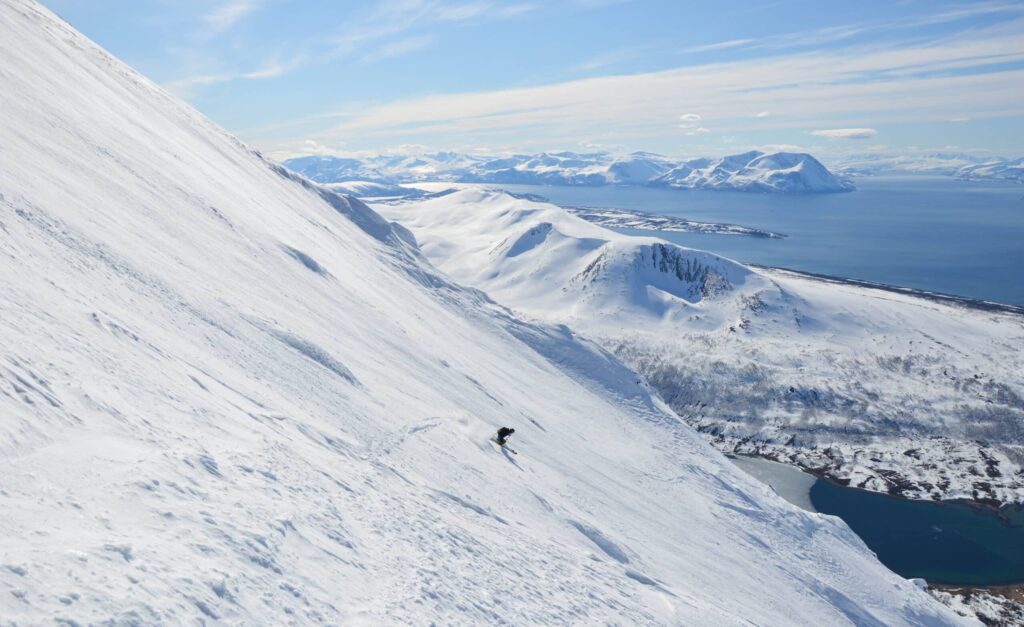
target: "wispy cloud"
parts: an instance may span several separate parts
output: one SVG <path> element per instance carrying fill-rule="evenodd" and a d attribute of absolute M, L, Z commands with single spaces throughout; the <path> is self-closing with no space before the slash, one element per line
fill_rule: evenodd
<path fill-rule="evenodd" d="M 274 78 L 283 75 L 304 61 L 300 56 L 285 62 L 272 60 L 254 70 L 232 72 L 196 74 L 179 79 L 166 84 L 166 88 L 182 97 L 189 97 L 196 88 L 230 82 L 238 80 L 257 80 Z"/>
<path fill-rule="evenodd" d="M 693 46 L 681 49 L 680 52 L 685 53 L 695 53 L 715 51 L 746 46 L 754 42 L 754 39 L 733 39 L 710 44 Z"/>
<path fill-rule="evenodd" d="M 503 4 L 500 8 L 496 9 L 496 16 L 500 19 L 508 19 L 536 10 L 537 5 L 530 3 L 520 3 L 516 4 Z"/>
<path fill-rule="evenodd" d="M 753 50 L 788 50 L 820 46 L 838 43 L 861 36 L 871 34 L 875 35 L 917 29 L 926 26 L 950 23 L 993 14 L 1005 14 L 1009 16 L 1024 14 L 1024 3 L 994 2 L 978 2 L 973 4 L 935 13 L 894 20 L 861 22 L 857 23 L 833 26 L 810 30 L 778 34 L 760 38 L 740 38 L 680 49 L 680 53 L 696 53 L 739 48 Z"/>
<path fill-rule="evenodd" d="M 434 42 L 434 38 L 429 35 L 419 35 L 393 41 L 383 45 L 373 52 L 363 57 L 363 61 L 373 61 L 392 58 L 404 55 L 427 47 Z"/>
<path fill-rule="evenodd" d="M 580 7 L 588 9 L 597 8 L 607 6 L 631 2 L 634 0 L 572 0 L 572 3 Z"/>
<path fill-rule="evenodd" d="M 945 23 L 979 16 L 1003 13 L 1018 14 L 1024 13 L 1024 7 L 1018 2 L 1009 2 L 990 1 L 986 2 L 977 2 L 919 18 L 913 21 L 924 24 L 929 24 Z"/>
<path fill-rule="evenodd" d="M 643 47 L 627 47 L 610 50 L 594 57 L 576 66 L 575 70 L 587 72 L 605 68 L 627 62 L 641 57 L 651 49 L 645 46 Z"/>
<path fill-rule="evenodd" d="M 203 33 L 207 35 L 214 35 L 228 30 L 245 17 L 255 11 L 259 5 L 258 0 L 228 0 L 221 3 L 212 10 L 201 17 L 201 21 L 204 25 Z"/>
<path fill-rule="evenodd" d="M 825 45 L 842 41 L 870 31 L 873 28 L 869 25 L 858 24 L 832 27 L 814 30 L 780 34 L 761 38 L 744 38 L 734 39 L 680 49 L 679 52 L 684 54 L 710 52 L 733 49 L 760 50 L 782 50 Z"/>
<path fill-rule="evenodd" d="M 492 3 L 488 2 L 471 2 L 447 6 L 437 6 L 435 18 L 440 21 L 462 21 L 477 18 L 489 11 L 492 7 Z"/>
<path fill-rule="evenodd" d="M 870 128 L 839 128 L 837 129 L 824 129 L 811 131 L 810 134 L 815 136 L 833 139 L 868 139 L 877 136 L 877 130 Z"/>
<path fill-rule="evenodd" d="M 330 34 L 311 37 L 293 46 L 297 50 L 284 60 L 274 58 L 261 62 L 257 70 L 239 69 L 208 71 L 196 71 L 190 75 L 168 82 L 166 86 L 180 95 L 189 97 L 196 88 L 234 81 L 273 78 L 312 64 L 322 64 L 352 57 L 370 62 L 396 57 L 425 48 L 437 40 L 433 31 L 443 25 L 471 25 L 513 19 L 535 9 L 537 5 L 527 2 L 508 3 L 497 0 L 472 0 L 454 3 L 442 0 L 378 0 L 361 11 L 353 13 L 342 28 Z M 226 0 L 201 17 L 203 28 L 201 35 L 207 38 L 226 31 L 259 8 L 265 0 Z"/>
<path fill-rule="evenodd" d="M 495 0 L 481 0 L 456 4 L 447 3 L 436 0 L 382 0 L 370 10 L 354 16 L 342 30 L 328 40 L 330 58 L 339 58 L 361 53 L 373 58 L 384 58 L 389 56 L 388 49 L 402 48 L 397 39 L 407 42 L 415 41 L 428 43 L 426 30 L 444 23 L 461 23 L 488 22 L 513 18 L 533 9 L 533 5 L 524 3 L 503 6 Z"/>
<path fill-rule="evenodd" d="M 366 108 L 323 135 L 337 138 L 401 136 L 457 138 L 471 134 L 479 141 L 498 143 L 529 131 L 553 141 L 588 136 L 605 143 L 647 137 L 706 135 L 709 128 L 725 133 L 774 128 L 839 130 L 891 122 L 1024 115 L 1024 103 L 1018 95 L 1024 91 L 1024 21 L 1017 20 L 924 42 L 904 42 L 884 48 L 852 47 L 724 63 L 692 66 L 657 72 L 583 79 L 535 87 L 419 97 Z M 680 119 L 679 109 L 702 111 L 700 119 Z M 771 117 L 754 114 L 771 101 Z M 953 63 L 958 64 L 957 72 L 934 72 Z M 902 69 L 912 70 L 898 76 L 892 73 Z"/>

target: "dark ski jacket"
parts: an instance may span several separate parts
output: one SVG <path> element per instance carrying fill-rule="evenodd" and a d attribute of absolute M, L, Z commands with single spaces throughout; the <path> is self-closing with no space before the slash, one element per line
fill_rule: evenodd
<path fill-rule="evenodd" d="M 510 435 L 516 432 L 514 428 L 503 427 L 498 430 L 497 435 L 497 440 L 499 444 L 504 444 Z"/>

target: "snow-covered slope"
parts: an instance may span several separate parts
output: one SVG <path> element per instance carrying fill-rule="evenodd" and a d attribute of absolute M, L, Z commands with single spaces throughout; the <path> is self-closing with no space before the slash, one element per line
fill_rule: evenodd
<path fill-rule="evenodd" d="M 677 164 L 664 157 L 651 153 L 639 152 L 618 156 L 607 153 L 544 153 L 491 158 L 447 152 L 410 156 L 344 157 L 316 156 L 291 159 L 284 162 L 287 167 L 321 183 L 367 180 L 402 182 L 435 181 L 478 183 L 598 186 L 613 184 L 624 185 L 650 185 L 683 188 L 741 191 L 796 193 L 841 192 L 853 189 L 849 182 L 836 177 L 810 155 L 790 153 L 765 154 L 756 151 L 717 159 L 696 159 Z"/>
<path fill-rule="evenodd" d="M 268 162 L 28 0 L 5 0 L 0 5 L 0 444 L 0 617 L 17 624 L 311 624 L 315 623 L 712 624 L 943 624 L 958 620 L 924 593 L 886 570 L 840 520 L 798 511 L 734 468 L 654 398 L 615 358 L 563 328 L 526 325 L 479 293 L 450 283 L 420 257 L 409 236 L 360 203 L 322 190 Z M 485 438 L 500 424 L 515 425 L 517 456 L 499 450 Z"/>
<path fill-rule="evenodd" d="M 751 269 L 709 253 L 682 248 L 657 239 L 621 235 L 583 221 L 557 207 L 496 192 L 466 190 L 438 199 L 379 208 L 413 231 L 428 258 L 459 281 L 479 287 L 500 302 L 543 321 L 565 323 L 604 345 L 644 374 L 676 412 L 722 448 L 790 460 L 861 487 L 921 498 L 968 498 L 1024 502 L 1024 353 L 1024 316 L 977 310 L 895 292 L 816 280 L 787 273 Z"/>
<path fill-rule="evenodd" d="M 640 152 L 617 158 L 607 165 L 605 178 L 608 183 L 623 184 L 644 184 L 660 176 L 672 168 L 674 164 L 660 155 Z"/>
<path fill-rule="evenodd" d="M 854 188 L 849 182 L 835 176 L 817 160 L 809 154 L 778 152 L 769 154 L 753 151 L 712 161 L 701 159 L 685 162 L 651 181 L 651 185 L 689 189 L 720 189 L 757 192 L 806 193 L 820 193 L 850 191 Z"/>

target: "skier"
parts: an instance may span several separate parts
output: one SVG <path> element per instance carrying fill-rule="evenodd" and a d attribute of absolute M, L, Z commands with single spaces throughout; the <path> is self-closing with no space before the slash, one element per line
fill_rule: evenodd
<path fill-rule="evenodd" d="M 515 432 L 515 428 L 501 427 L 497 432 L 496 442 L 501 446 L 505 446 L 509 437 Z"/>

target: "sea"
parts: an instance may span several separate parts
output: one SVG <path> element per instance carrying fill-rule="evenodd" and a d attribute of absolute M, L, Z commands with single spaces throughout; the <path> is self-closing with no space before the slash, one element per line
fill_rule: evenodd
<path fill-rule="evenodd" d="M 905 499 L 843 486 L 815 477 L 794 467 L 760 458 L 732 456 L 732 461 L 745 471 L 769 485 L 783 498 L 805 510 L 840 516 L 889 568 L 907 578 L 922 578 L 933 583 L 972 586 L 995 586 L 1024 583 L 1024 507 L 1010 506 L 998 510 L 962 502 L 936 502 Z"/>

